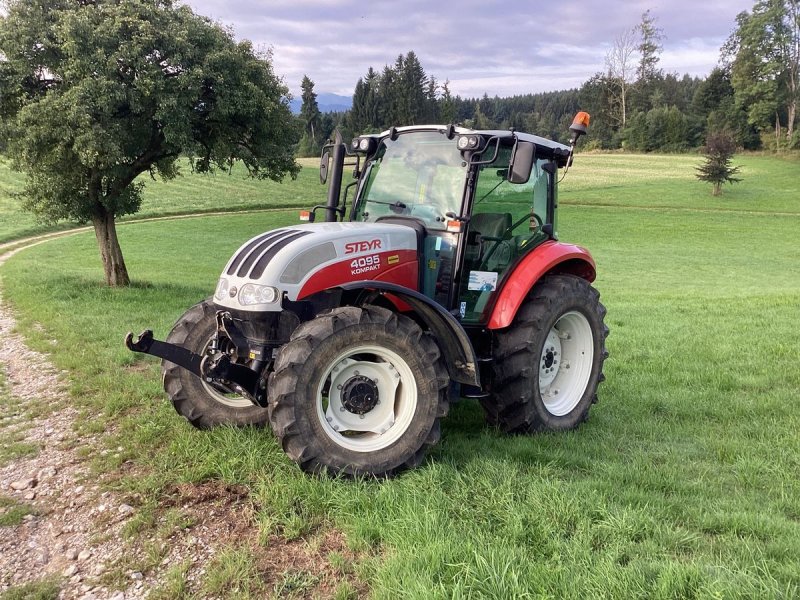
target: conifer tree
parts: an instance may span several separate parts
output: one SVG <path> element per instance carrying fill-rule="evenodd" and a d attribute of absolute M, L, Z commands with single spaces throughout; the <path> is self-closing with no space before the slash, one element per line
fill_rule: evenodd
<path fill-rule="evenodd" d="M 320 119 L 321 115 L 317 101 L 317 96 L 314 90 L 314 82 L 305 74 L 301 83 L 302 95 L 302 102 L 300 116 L 304 129 L 303 136 L 299 144 L 298 154 L 302 156 L 315 156 L 319 151 Z"/>
<path fill-rule="evenodd" d="M 717 196 L 721 194 L 722 184 L 727 182 L 732 184 L 742 180 L 733 176 L 739 172 L 739 168 L 731 165 L 732 157 L 736 148 L 733 135 L 727 131 L 720 131 L 708 134 L 704 154 L 707 161 L 696 169 L 698 172 L 696 178 L 713 184 L 712 195 Z"/>

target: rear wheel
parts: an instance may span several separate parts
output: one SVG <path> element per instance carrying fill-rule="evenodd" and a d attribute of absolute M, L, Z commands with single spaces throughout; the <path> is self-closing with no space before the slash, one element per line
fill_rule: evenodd
<path fill-rule="evenodd" d="M 376 306 L 337 308 L 301 325 L 279 352 L 268 385 L 270 420 L 274 431 L 288 455 L 305 471 L 386 476 L 420 464 L 428 448 L 440 440 L 439 419 L 447 413 L 447 391 L 449 380 L 436 344 L 412 320 Z"/>
<path fill-rule="evenodd" d="M 602 371 L 604 361 L 608 355 L 604 343 L 609 330 L 604 324 L 605 309 L 599 301 L 599 293 L 582 278 L 567 275 L 549 276 L 534 287 L 529 297 L 520 308 L 512 325 L 506 330 L 497 334 L 494 370 L 494 383 L 492 396 L 482 401 L 488 420 L 506 432 L 525 433 L 546 430 L 564 430 L 574 428 L 587 418 L 589 409 L 597 399 L 597 386 L 604 378 Z"/>
<path fill-rule="evenodd" d="M 177 412 L 183 416 L 194 426 L 201 429 L 207 429 L 217 425 L 251 426 L 264 426 L 268 420 L 267 410 L 254 404 L 248 399 L 219 383 L 208 383 L 190 372 L 168 361 L 162 361 L 162 368 L 164 388 Z M 205 355 L 216 332 L 215 307 L 209 300 L 197 304 L 184 313 L 176 323 L 166 339 L 168 343 L 184 347 L 200 355 Z"/>

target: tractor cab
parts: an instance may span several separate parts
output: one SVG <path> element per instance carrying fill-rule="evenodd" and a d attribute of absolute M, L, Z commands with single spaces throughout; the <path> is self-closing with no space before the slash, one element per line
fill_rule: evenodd
<path fill-rule="evenodd" d="M 418 232 L 419 290 L 458 317 L 464 325 L 485 323 L 496 296 L 506 277 L 526 254 L 545 241 L 557 239 L 557 168 L 566 165 L 572 148 L 537 136 L 509 131 L 478 131 L 451 126 L 396 127 L 383 133 L 356 137 L 350 147 L 351 156 L 355 157 L 355 181 L 348 188 L 340 204 L 337 192 L 332 195 L 336 210 L 330 213 L 353 222 L 405 224 Z M 328 149 L 336 144 L 325 148 L 323 155 L 323 173 L 329 169 Z M 348 210 L 347 194 L 353 187 L 355 191 Z"/>

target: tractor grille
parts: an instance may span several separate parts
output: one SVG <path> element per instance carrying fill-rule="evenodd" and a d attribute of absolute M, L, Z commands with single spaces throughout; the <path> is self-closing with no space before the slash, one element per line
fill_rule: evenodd
<path fill-rule="evenodd" d="M 254 279 L 260 278 L 270 260 L 284 247 L 291 242 L 310 233 L 301 231 L 279 229 L 267 233 L 254 239 L 249 243 L 235 256 L 227 270 L 227 274 Z"/>

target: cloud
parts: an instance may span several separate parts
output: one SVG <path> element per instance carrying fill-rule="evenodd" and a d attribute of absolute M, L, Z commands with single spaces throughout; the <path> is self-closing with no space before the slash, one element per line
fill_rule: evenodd
<path fill-rule="evenodd" d="M 509 0 L 503 4 L 481 0 L 442 1 L 410 0 L 403 2 L 356 2 L 352 0 L 246 0 L 234 3 L 223 0 L 187 0 L 194 10 L 230 26 L 238 37 L 252 40 L 256 46 L 272 48 L 274 67 L 296 95 L 304 73 L 314 81 L 316 91 L 351 95 L 357 79 L 371 66 L 379 70 L 410 50 L 415 50 L 427 72 L 441 82 L 449 78 L 452 92 L 468 97 L 519 94 L 576 87 L 604 67 L 604 58 L 614 38 L 625 29 L 634 27 L 648 7 L 665 34 L 660 66 L 667 72 L 703 76 L 717 64 L 720 46 L 734 27 L 736 14 L 751 7 L 753 0 L 677 0 L 661 6 L 642 0 L 595 3 L 534 3 L 520 0 Z"/>

